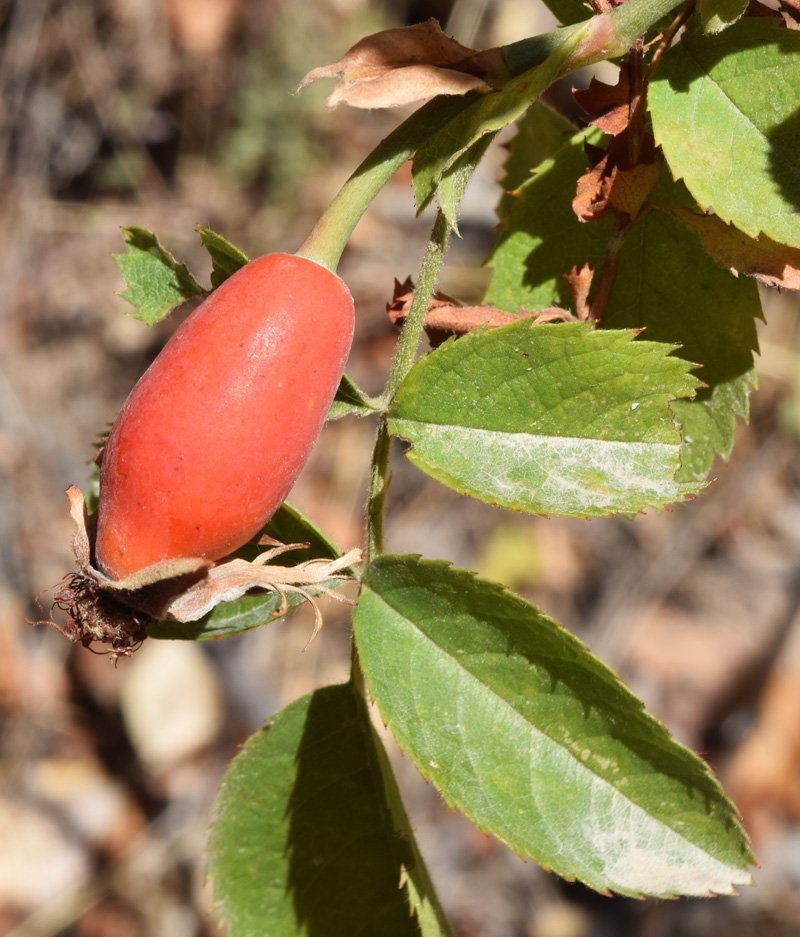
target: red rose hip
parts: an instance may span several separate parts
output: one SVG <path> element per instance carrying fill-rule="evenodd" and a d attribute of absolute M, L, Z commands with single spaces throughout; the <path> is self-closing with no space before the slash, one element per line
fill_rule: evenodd
<path fill-rule="evenodd" d="M 134 388 L 114 424 L 103 453 L 95 554 L 97 567 L 111 579 L 121 580 L 156 562 L 186 557 L 222 558 L 252 538 L 280 506 L 304 464 L 321 429 L 342 374 L 352 340 L 354 313 L 352 298 L 345 284 L 326 268 L 310 260 L 287 254 L 271 254 L 255 259 L 231 276 L 185 320 Z"/>

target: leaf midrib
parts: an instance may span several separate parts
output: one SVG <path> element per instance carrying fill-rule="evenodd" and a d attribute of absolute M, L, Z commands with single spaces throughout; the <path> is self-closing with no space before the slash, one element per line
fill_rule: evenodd
<path fill-rule="evenodd" d="M 497 699 L 503 702 L 524 725 L 546 740 L 553 746 L 563 751 L 579 770 L 615 791 L 621 798 L 655 822 L 664 826 L 694 849 L 698 850 L 720 864 L 725 864 L 725 860 L 718 858 L 687 837 L 684 831 L 677 829 L 666 820 L 654 814 L 631 798 L 609 779 L 595 772 L 579 759 L 564 745 L 543 730 L 533 725 L 518 709 L 514 704 L 486 683 L 478 676 L 465 668 L 458 658 L 432 639 L 427 633 L 417 626 L 382 594 L 372 590 L 369 584 L 365 584 L 381 602 L 394 611 L 410 628 L 412 632 L 421 636 L 442 655 L 450 659 L 466 677 L 487 690 Z M 414 759 L 410 745 L 407 752 L 423 776 L 428 777 L 430 773 Z M 476 826 L 481 826 L 463 805 L 458 806 Z M 640 771 L 636 774 L 644 776 L 648 773 Z M 581 736 L 589 740 L 595 736 Z"/>

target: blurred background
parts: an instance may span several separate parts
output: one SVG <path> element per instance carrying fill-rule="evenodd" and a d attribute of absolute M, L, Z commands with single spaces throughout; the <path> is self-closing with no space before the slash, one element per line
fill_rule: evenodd
<path fill-rule="evenodd" d="M 341 605 L 325 606 L 326 628 L 303 655 L 313 622 L 307 613 L 213 645 L 149 641 L 134 657 L 118 663 L 72 646 L 52 628 L 25 624 L 45 616 L 34 599 L 73 566 L 65 488 L 88 480 L 93 443 L 188 307 L 152 330 L 129 318 L 111 253 L 123 250 L 120 225 L 144 225 L 207 283 L 209 264 L 193 228 L 200 222 L 219 231 L 249 254 L 296 249 L 345 178 L 404 112 L 325 111 L 326 86 L 290 94 L 308 69 L 335 60 L 363 34 L 436 16 L 460 41 L 480 47 L 505 43 L 551 28 L 553 20 L 534 0 L 314 0 L 0 0 L 0 852 L 0 933 L 20 937 L 202 937 L 220 934 L 204 878 L 203 852 L 209 810 L 226 764 L 249 733 L 299 694 L 347 677 L 349 630 Z M 621 675 L 677 737 L 706 756 L 743 812 L 761 864 L 755 888 L 734 899 L 637 902 L 594 895 L 523 862 L 444 807 L 387 739 L 422 848 L 458 937 L 601 937 L 605 935 L 797 935 L 800 926 L 800 338 L 797 295 L 765 293 L 759 378 L 750 425 L 741 425 L 731 464 L 716 466 L 713 485 L 693 503 L 631 522 L 530 518 L 468 501 L 433 483 L 394 453 L 387 547 L 446 559 L 508 583 L 576 633 Z M 380 388 L 396 339 L 385 312 L 394 281 L 415 273 L 430 221 L 414 217 L 408 172 L 402 169 L 359 225 L 340 268 L 357 301 L 358 326 L 349 372 L 371 392 Z M 348 417 L 328 426 L 290 498 L 345 547 L 358 544 L 373 425 Z M 493 149 L 472 185 L 441 288 L 466 300 L 479 299 L 487 274 L 480 266 L 491 245 L 504 149 Z M 556 107 L 569 108 L 568 88 L 551 96 Z"/>

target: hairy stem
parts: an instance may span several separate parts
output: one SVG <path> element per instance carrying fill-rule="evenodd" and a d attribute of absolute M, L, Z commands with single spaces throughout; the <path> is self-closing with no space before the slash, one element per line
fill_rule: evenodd
<path fill-rule="evenodd" d="M 384 406 L 388 406 L 414 363 L 430 301 L 433 294 L 449 239 L 450 227 L 442 211 L 438 210 L 427 246 L 421 262 L 413 298 L 399 341 L 383 397 Z"/>
<path fill-rule="evenodd" d="M 371 465 L 367 504 L 365 557 L 365 566 L 383 550 L 383 529 L 385 498 L 389 481 L 388 464 L 390 449 L 390 438 L 386 413 L 398 390 L 414 363 L 429 304 L 443 260 L 449 238 L 450 228 L 443 214 L 440 210 L 434 222 L 430 238 L 421 262 L 414 297 L 400 336 L 384 394 L 380 397 L 383 411 L 379 419 Z"/>
<path fill-rule="evenodd" d="M 368 489 L 364 562 L 365 569 L 372 560 L 383 551 L 384 512 L 386 492 L 389 484 L 388 465 L 391 438 L 389 434 L 386 414 L 380 414 L 373 450 Z"/>

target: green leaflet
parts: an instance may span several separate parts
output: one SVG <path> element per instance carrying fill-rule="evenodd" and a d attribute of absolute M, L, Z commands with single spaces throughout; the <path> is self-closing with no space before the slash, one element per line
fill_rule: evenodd
<path fill-rule="evenodd" d="M 694 400 L 679 401 L 674 408 L 685 428 L 680 481 L 700 480 L 707 476 L 716 451 L 727 457 L 733 443 L 736 415 L 747 417 L 749 388 L 754 382 L 752 352 L 758 347 L 754 320 L 761 315 L 757 287 L 751 279 L 733 277 L 706 253 L 697 234 L 659 211 L 642 214 L 626 237 L 604 324 L 610 328 L 645 328 L 644 338 L 681 345 L 676 354 L 690 362 L 703 365 L 697 376 L 710 387 L 702 389 Z M 610 217 L 597 224 L 578 222 L 571 207 L 577 179 L 586 169 L 583 139 L 598 142 L 602 137 L 597 130 L 577 134 L 551 159 L 544 162 L 521 188 L 500 229 L 496 248 L 488 261 L 494 269 L 485 301 L 513 312 L 520 308 L 537 309 L 552 304 L 569 306 L 572 300 L 562 274 L 586 262 L 600 270 L 611 225 Z M 652 200 L 693 208 L 694 203 L 683 185 L 672 181 L 666 169 L 650 196 Z"/>
<path fill-rule="evenodd" d="M 212 268 L 211 279 L 212 289 L 215 289 L 231 275 L 243 266 L 248 263 L 248 257 L 238 248 L 218 233 L 207 227 L 200 225 L 197 229 L 202 242 L 206 248 L 212 260 Z"/>
<path fill-rule="evenodd" d="M 383 556 L 369 567 L 355 618 L 356 639 L 370 692 L 401 746 L 453 807 L 461 809 L 476 825 L 566 878 L 577 878 L 596 889 L 631 895 L 726 894 L 751 881 L 747 866 L 753 859 L 734 809 L 700 759 L 673 740 L 611 672 L 567 632 L 533 606 L 499 586 L 442 563 L 401 556 Z"/>
<path fill-rule="evenodd" d="M 215 808 L 209 843 L 209 872 L 229 937 L 351 937 L 360 933 L 385 937 L 449 937 L 450 932 L 432 894 L 422 860 L 392 782 L 385 788 L 381 751 L 364 706 L 350 684 L 323 688 L 292 703 L 250 738 L 225 775 Z M 415 915 L 411 914 L 409 887 L 398 887 L 404 877 L 413 881 Z"/>
<path fill-rule="evenodd" d="M 503 166 L 505 176 L 499 181 L 503 194 L 497 208 L 498 217 L 503 220 L 517 200 L 513 193 L 517 188 L 530 179 L 533 169 L 560 150 L 575 133 L 575 126 L 541 101 L 536 101 L 515 125 L 516 133 L 509 148 L 509 154 Z"/>
<path fill-rule="evenodd" d="M 327 419 L 332 420 L 337 419 L 349 414 L 360 416 L 367 416 L 375 412 L 375 407 L 368 397 L 354 382 L 348 375 L 344 374 L 337 389 L 335 397 L 328 412 Z"/>
<path fill-rule="evenodd" d="M 698 9 L 704 33 L 715 34 L 730 26 L 743 16 L 748 6 L 749 0 L 699 0 Z"/>
<path fill-rule="evenodd" d="M 132 226 L 121 228 L 127 249 L 125 253 L 113 255 L 119 270 L 126 284 L 126 289 L 118 294 L 134 306 L 136 311 L 132 316 L 150 325 L 155 324 L 185 300 L 205 292 L 188 271 L 185 265 L 176 261 L 173 256 L 162 247 L 153 233 L 143 227 Z"/>
<path fill-rule="evenodd" d="M 702 366 L 695 373 L 708 387 L 701 388 L 693 400 L 678 400 L 671 406 L 683 430 L 682 466 L 679 481 L 703 480 L 708 476 L 716 452 L 727 458 L 733 446 L 737 416 L 747 419 L 749 411 L 749 390 L 757 383 L 752 357 L 758 346 L 755 321 L 762 314 L 757 285 L 753 279 L 733 277 L 707 254 L 695 232 L 661 212 L 651 212 L 640 218 L 626 240 L 611 301 L 604 324 L 607 328 L 645 328 L 644 336 L 655 341 L 680 343 L 679 356 Z M 679 187 L 670 182 L 663 185 L 677 202 L 681 199 Z M 662 189 L 659 183 L 654 200 Z"/>
<path fill-rule="evenodd" d="M 517 189 L 517 199 L 510 203 L 501 221 L 497 243 L 486 264 L 494 270 L 483 301 L 514 313 L 520 308 L 535 310 L 554 305 L 570 307 L 572 296 L 563 275 L 587 262 L 599 269 L 611 228 L 611 219 L 607 218 L 597 224 L 580 223 L 571 209 L 577 180 L 587 169 L 584 141 L 597 145 L 605 138 L 601 131 L 593 127 L 574 135 L 554 156 L 538 164 L 538 147 L 531 152 L 528 164 L 533 174 Z M 527 137 L 519 136 L 519 144 L 524 147 Z"/>
<path fill-rule="evenodd" d="M 632 513 L 680 500 L 699 485 L 676 483 L 681 442 L 668 405 L 671 400 L 691 394 L 696 385 L 685 361 L 669 356 L 670 346 L 633 341 L 632 332 L 590 332 L 588 322 L 538 327 L 525 320 L 491 331 L 475 331 L 456 341 L 449 341 L 413 366 L 389 411 L 389 431 L 412 442 L 408 457 L 427 473 L 456 490 L 488 502 L 534 513 L 591 516 Z"/>
<path fill-rule="evenodd" d="M 678 44 L 666 53 L 651 82 L 648 101 L 657 143 L 661 145 L 674 175 L 682 179 L 702 209 L 712 208 L 725 222 L 731 222 L 753 238 L 762 233 L 782 244 L 800 248 L 800 113 L 797 90 L 800 85 L 800 32 L 780 28 L 777 20 L 745 17 L 717 36 L 704 36 L 697 30 L 688 31 Z"/>
<path fill-rule="evenodd" d="M 476 141 L 443 173 L 437 189 L 437 199 L 442 212 L 451 229 L 458 234 L 458 210 L 472 176 L 477 167 L 497 133 L 487 133 Z"/>

